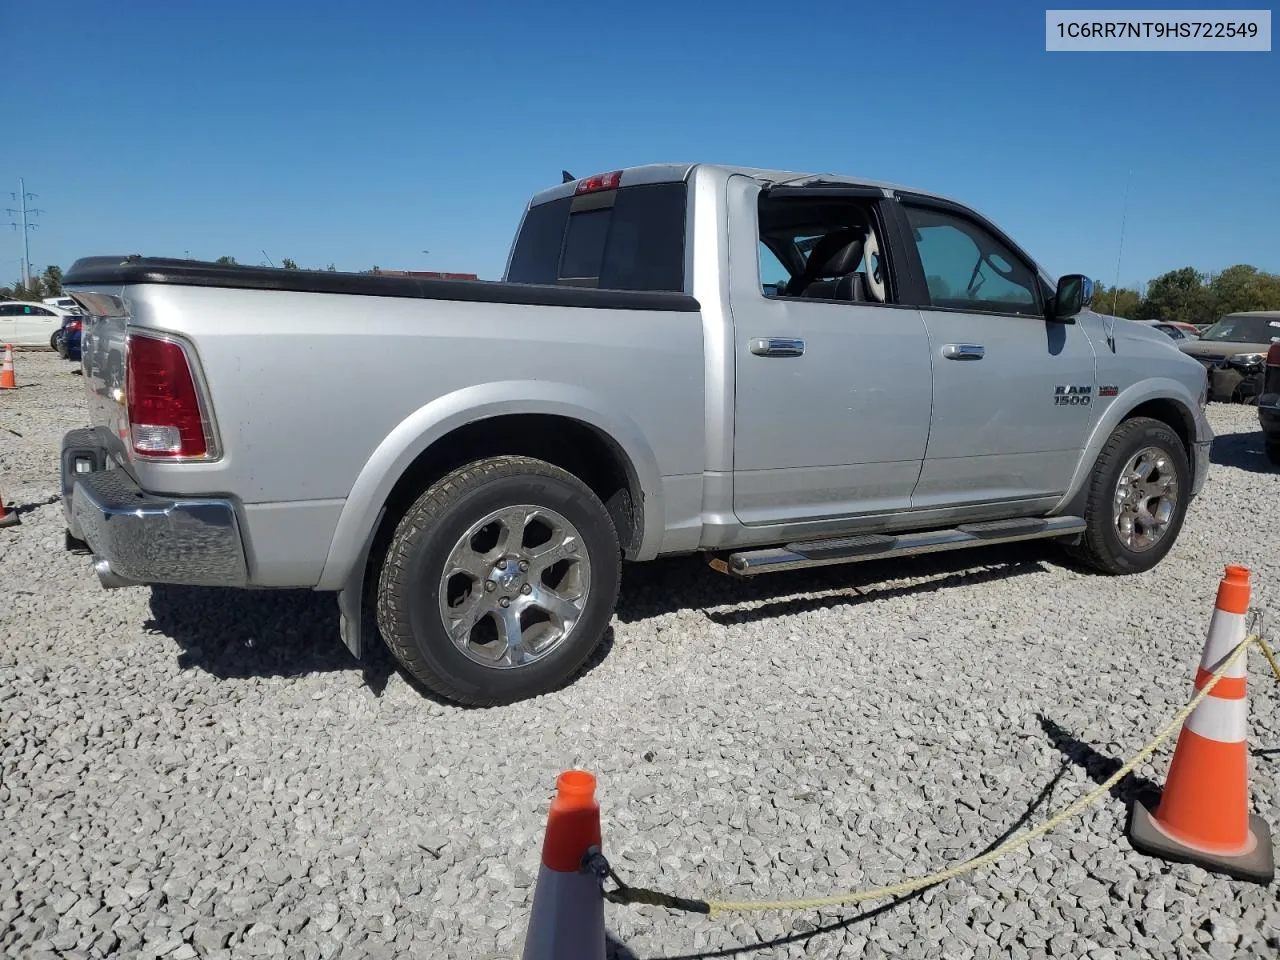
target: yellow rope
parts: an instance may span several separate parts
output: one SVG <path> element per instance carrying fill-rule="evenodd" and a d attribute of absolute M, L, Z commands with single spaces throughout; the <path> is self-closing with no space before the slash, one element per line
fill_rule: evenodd
<path fill-rule="evenodd" d="M 1223 675 L 1246 653 L 1250 645 L 1257 643 L 1271 666 L 1276 679 L 1280 681 L 1280 667 L 1274 654 L 1259 634 L 1253 634 L 1242 641 L 1211 675 L 1211 679 L 1159 733 L 1131 759 L 1104 782 L 1075 801 L 1058 814 L 1025 833 L 984 854 L 930 875 L 892 885 L 822 897 L 787 900 L 730 901 L 706 900 L 711 917 L 723 912 L 753 912 L 799 910 L 844 906 L 875 899 L 894 898 L 964 875 L 994 861 L 1050 831 L 1096 801 L 1129 774 L 1177 730 L 1205 697 L 1209 695 Z"/>

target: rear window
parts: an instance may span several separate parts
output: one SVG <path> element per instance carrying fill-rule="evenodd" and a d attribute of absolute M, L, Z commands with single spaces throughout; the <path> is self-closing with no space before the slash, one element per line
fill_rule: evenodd
<path fill-rule="evenodd" d="M 686 185 L 682 182 L 638 185 L 550 201 L 529 209 L 517 238 L 507 276 L 510 282 L 555 285 L 571 285 L 634 291 L 684 291 L 684 252 Z"/>

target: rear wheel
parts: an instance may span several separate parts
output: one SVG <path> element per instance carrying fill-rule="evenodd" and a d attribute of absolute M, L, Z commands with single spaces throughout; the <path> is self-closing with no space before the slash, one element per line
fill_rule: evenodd
<path fill-rule="evenodd" d="M 408 672 L 434 692 L 456 702 L 475 705 L 510 703 L 556 689 L 576 672 L 599 643 L 612 616 L 621 576 L 621 553 L 614 525 L 600 500 L 578 478 L 546 462 L 527 457 L 505 456 L 485 459 L 455 470 L 431 486 L 407 511 L 394 532 L 380 575 L 376 602 L 379 630 L 394 656 Z"/>
<path fill-rule="evenodd" d="M 1119 424 L 1099 456 L 1090 479 L 1085 519 L 1087 527 L 1081 543 L 1068 548 L 1071 555 L 1092 568 L 1108 574 L 1135 574 L 1154 568 L 1173 547 L 1185 517 L 1191 473 L 1185 448 L 1177 434 L 1164 423 L 1150 418 L 1139 417 Z"/>

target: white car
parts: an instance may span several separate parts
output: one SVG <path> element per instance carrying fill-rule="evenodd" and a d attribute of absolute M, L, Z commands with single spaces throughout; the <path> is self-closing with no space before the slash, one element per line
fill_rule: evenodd
<path fill-rule="evenodd" d="M 47 297 L 42 300 L 44 304 L 61 308 L 68 313 L 76 315 L 82 315 L 83 311 L 76 303 L 73 298 L 66 296 L 59 296 L 55 297 Z"/>
<path fill-rule="evenodd" d="M 0 345 L 25 346 L 52 346 L 53 337 L 61 328 L 66 317 L 72 313 L 64 308 L 42 303 L 19 301 L 2 301 L 0 305 Z"/>

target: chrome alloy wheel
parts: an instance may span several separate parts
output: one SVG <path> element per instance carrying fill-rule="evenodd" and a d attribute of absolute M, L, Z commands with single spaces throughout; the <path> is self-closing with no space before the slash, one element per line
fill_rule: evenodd
<path fill-rule="evenodd" d="M 541 506 L 518 505 L 495 510 L 473 524 L 451 549 L 439 583 L 439 608 L 445 629 L 457 648 L 474 662 L 497 669 L 522 667 L 544 658 L 564 641 L 581 618 L 589 596 L 591 567 L 578 530 L 561 514 Z"/>
<path fill-rule="evenodd" d="M 1135 552 L 1143 552 L 1155 546 L 1166 534 L 1176 513 L 1179 491 L 1177 474 L 1171 458 L 1164 450 L 1154 446 L 1144 448 L 1131 457 L 1121 472 L 1114 495 L 1113 518 L 1120 541 L 1128 549 Z"/>

